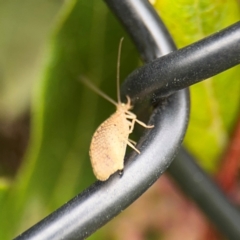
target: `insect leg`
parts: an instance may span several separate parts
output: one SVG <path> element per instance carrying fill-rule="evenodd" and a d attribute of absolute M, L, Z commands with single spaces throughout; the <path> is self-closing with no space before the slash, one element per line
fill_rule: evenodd
<path fill-rule="evenodd" d="M 132 133 L 135 123 L 136 122 L 140 125 L 146 128 L 152 128 L 155 126 L 153 125 L 147 125 L 143 122 L 137 119 L 136 115 L 134 114 L 129 114 L 128 111 L 126 115 L 127 117 L 127 118 L 132 120 L 131 125 L 130 123 L 130 128 L 129 133 Z"/>
<path fill-rule="evenodd" d="M 137 119 L 135 119 L 135 123 L 136 122 L 140 125 L 146 128 L 152 128 L 155 126 L 153 125 L 147 125 L 143 122 Z"/>
<path fill-rule="evenodd" d="M 131 120 L 133 121 L 129 121 L 130 126 L 129 133 L 129 134 L 133 132 L 134 127 L 136 119 L 135 118 Z"/>
<path fill-rule="evenodd" d="M 140 154 L 140 151 L 128 140 L 127 142 L 126 140 L 127 145 L 128 145 L 133 149 L 139 154 Z"/>
<path fill-rule="evenodd" d="M 125 115 L 126 113 L 126 117 L 128 120 L 132 120 L 133 121 L 128 121 L 130 126 L 129 133 L 129 134 L 133 132 L 134 127 L 136 119 L 136 115 L 130 112 L 126 112 Z"/>
<path fill-rule="evenodd" d="M 136 145 L 136 142 L 134 140 L 130 139 L 127 140 L 134 145 Z"/>
<path fill-rule="evenodd" d="M 133 149 L 139 154 L 140 154 L 140 151 L 132 144 L 137 144 L 135 142 L 129 139 L 122 138 L 123 141 L 129 146 Z"/>

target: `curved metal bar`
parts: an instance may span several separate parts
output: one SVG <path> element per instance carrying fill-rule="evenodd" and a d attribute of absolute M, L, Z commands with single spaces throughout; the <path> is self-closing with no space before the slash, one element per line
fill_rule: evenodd
<path fill-rule="evenodd" d="M 132 39 L 140 54 L 143 61 L 148 62 L 153 60 L 161 56 L 169 53 L 177 49 L 171 36 L 163 23 L 156 12 L 152 10 L 152 7 L 147 0 L 125 1 L 119 1 L 117 5 L 115 2 L 116 1 L 104 0 L 119 19 Z"/>
<path fill-rule="evenodd" d="M 123 94 L 130 96 L 133 103 L 138 102 L 146 96 L 153 98 L 156 102 L 160 98 L 167 96 L 181 89 L 183 89 L 226 70 L 240 63 L 240 22 L 238 22 L 225 29 L 218 32 L 198 42 L 159 58 L 137 69 L 128 76 L 122 87 Z"/>
<path fill-rule="evenodd" d="M 212 180 L 195 162 L 192 156 L 181 148 L 176 158 L 172 163 L 168 169 L 168 171 L 174 179 L 180 186 L 183 190 L 186 193 L 194 200 L 203 211 L 213 222 L 218 228 L 218 229 L 228 237 L 228 239 L 235 240 L 240 239 L 240 229 L 239 225 L 240 221 L 240 214 L 238 210 L 228 201 L 226 197 L 223 193 Z"/>
<path fill-rule="evenodd" d="M 214 75 L 240 63 L 240 21 L 217 33 L 189 46 L 169 54 L 145 65 L 128 76 L 127 81 L 124 82 L 122 89 L 122 95 L 127 95 L 139 102 L 145 95 L 151 97 L 150 93 L 158 97 L 168 95 L 175 91 L 184 88 Z M 182 149 L 169 168 L 169 172 L 188 195 L 191 196 L 203 211 L 213 222 L 217 226 L 219 230 L 231 239 L 240 239 L 240 230 L 239 225 L 240 219 L 240 215 L 236 208 L 232 205 L 218 187 L 196 163 L 188 153 Z M 156 54 L 164 54 L 175 49 L 173 41 L 169 41 L 167 48 L 165 43 L 162 38 L 166 41 L 170 38 L 162 23 L 158 23 L 161 27 L 161 33 L 167 37 L 162 36 L 158 41 L 159 45 L 153 44 L 153 49 L 157 49 Z M 134 14 L 133 10 L 124 8 L 125 17 L 120 20 L 126 25 L 125 21 L 130 27 L 133 40 L 140 51 L 145 52 L 147 48 L 143 48 L 135 39 L 142 38 L 139 35 L 139 30 L 134 27 L 134 23 L 126 17 L 130 14 Z M 154 30 L 152 25 L 148 28 L 144 27 L 144 37 L 143 42 L 144 46 L 148 46 L 148 37 Z M 110 5 L 114 12 L 117 14 L 123 3 L 119 3 L 119 5 L 115 6 Z M 142 10 L 142 6 L 138 6 L 139 2 L 135 1 L 127 4 L 132 5 L 134 9 L 138 8 Z M 151 52 L 146 54 L 145 58 L 148 61 L 155 55 Z M 152 78 L 153 86 L 148 85 Z M 155 14 L 154 16 L 145 19 L 151 19 L 156 18 Z M 154 93 L 158 87 L 160 91 Z M 133 17 L 138 19 L 138 16 Z"/>
<path fill-rule="evenodd" d="M 97 182 L 89 188 L 30 229 L 15 239 L 39 239 L 43 240 L 52 239 L 83 239 L 90 235 L 99 228 L 105 224 L 127 207 L 154 183 L 170 164 L 181 142 L 186 127 L 187 109 L 187 97 L 182 91 L 179 95 L 174 95 L 164 104 L 164 108 L 156 108 L 152 117 L 150 123 L 155 125 L 154 130 L 150 130 L 141 140 L 141 154 L 133 153 L 128 160 L 125 166 L 124 174 L 121 176 L 117 173 L 112 176 L 105 182 Z"/>
<path fill-rule="evenodd" d="M 141 154 L 132 153 L 126 162 L 123 177 L 117 173 L 112 176 L 105 182 L 97 182 L 63 206 L 15 239 L 40 239 L 44 240 L 49 239 L 82 239 L 88 236 L 110 220 L 128 206 L 153 184 L 166 169 L 173 159 L 180 145 L 186 130 L 188 120 L 189 108 L 189 97 L 186 90 L 179 92 L 164 100 L 153 112 L 150 123 L 155 125 L 154 129 L 149 129 L 139 142 L 138 147 L 141 151 Z M 152 22 L 148 20 L 150 16 L 155 14 L 154 10 L 147 1 L 139 0 L 122 0 L 121 5 L 119 0 L 108 0 L 106 2 L 114 6 L 126 6 L 131 7 L 138 2 L 139 6 L 147 6 L 143 16 L 142 11 L 138 12 L 138 8 L 132 10 L 133 15 L 129 15 L 128 19 L 134 18 L 131 25 L 138 24 L 146 27 L 140 28 L 138 38 L 134 40 L 140 43 L 145 40 L 141 36 L 141 29 L 149 29 Z M 163 38 L 161 28 L 161 22 L 159 18 L 155 17 L 154 25 L 160 27 L 155 29 L 155 39 L 151 40 L 151 43 L 155 41 L 159 33 L 159 38 Z M 118 18 L 124 17 L 124 8 L 119 8 Z M 153 54 L 152 44 L 148 44 L 144 46 L 147 47 Z M 144 58 L 151 60 L 155 55 L 151 54 Z M 156 55 L 160 54 L 160 49 Z M 139 44 L 140 47 L 145 44 Z M 147 49 L 144 55 L 148 53 Z M 127 22 L 125 27 L 128 28 Z M 151 39 L 151 34 L 148 38 Z"/>

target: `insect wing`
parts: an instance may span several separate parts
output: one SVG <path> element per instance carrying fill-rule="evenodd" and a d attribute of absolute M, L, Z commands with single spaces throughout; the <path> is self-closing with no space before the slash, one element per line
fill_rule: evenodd
<path fill-rule="evenodd" d="M 126 142 L 128 138 L 129 132 L 129 123 L 126 118 L 124 118 L 115 113 L 109 118 L 100 125 L 94 134 L 92 140 L 90 148 L 90 156 L 93 169 L 95 175 L 99 180 L 104 181 L 108 179 L 110 175 L 114 173 L 118 170 L 122 170 L 124 166 L 124 158 L 127 146 Z"/>

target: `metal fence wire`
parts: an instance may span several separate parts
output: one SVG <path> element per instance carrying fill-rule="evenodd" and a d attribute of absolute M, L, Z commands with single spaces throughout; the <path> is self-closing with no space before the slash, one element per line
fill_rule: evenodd
<path fill-rule="evenodd" d="M 200 41 L 177 51 L 175 44 L 162 21 L 147 0 L 104 0 L 110 9 L 120 21 L 134 42 L 145 65 L 129 75 L 122 86 L 121 91 L 122 96 L 130 96 L 134 105 L 140 104 L 146 108 L 150 107 L 146 104 L 150 102 L 155 107 L 148 124 L 155 124 L 154 129 L 148 130 L 141 138 L 138 144 L 141 154 L 132 153 L 125 161 L 125 170 L 123 176 L 119 177 L 117 173 L 104 182 L 97 182 L 41 221 L 14 239 L 21 240 L 39 239 L 43 240 L 68 239 L 83 239 L 89 236 L 99 228 L 105 224 L 122 211 L 145 192 L 161 175 L 169 166 L 169 172 L 186 193 L 193 198 L 203 211 L 223 234 L 230 239 L 240 239 L 240 213 L 228 200 L 202 169 L 196 165 L 195 161 L 184 149 L 180 148 L 187 127 L 189 112 L 189 95 L 187 87 L 228 69 L 240 63 L 240 21 L 227 28 Z"/>

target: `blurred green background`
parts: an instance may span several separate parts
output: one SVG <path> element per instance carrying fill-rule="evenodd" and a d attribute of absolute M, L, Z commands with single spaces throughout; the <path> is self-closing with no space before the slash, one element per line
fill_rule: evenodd
<path fill-rule="evenodd" d="M 122 53 L 121 66 L 121 76 L 122 80 L 141 63 L 137 51 L 120 24 L 111 13 L 103 1 L 93 0 L 69 1 L 57 0 L 43 1 L 18 0 L 6 1 L 0 0 L 0 210 L 0 239 L 10 239 L 31 226 L 80 192 L 95 181 L 89 161 L 88 150 L 91 137 L 98 125 L 114 111 L 114 106 L 102 99 L 79 82 L 79 76 L 84 75 L 115 100 L 116 98 L 116 64 L 118 44 L 121 37 L 125 37 Z M 138 200 L 123 213 L 90 237 L 92 239 L 181 239 L 181 234 L 186 239 L 204 239 L 209 224 L 202 214 L 182 195 L 169 178 L 165 175 Z M 191 153 L 198 158 L 201 165 L 213 175 L 219 171 L 223 154 L 230 140 L 238 117 L 240 101 L 239 66 L 215 77 L 191 87 L 191 119 L 184 143 Z M 239 20 L 239 2 L 235 0 L 221 1 L 217 0 L 207 1 L 178 0 L 173 2 L 168 0 L 151 1 L 164 20 L 179 47 L 185 46 L 225 27 Z"/>

